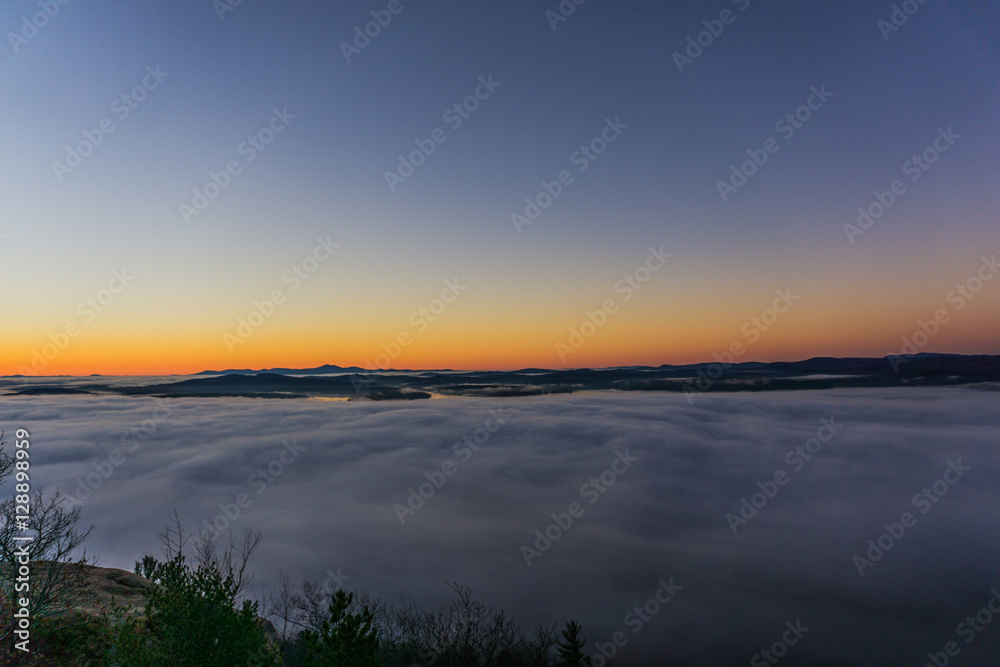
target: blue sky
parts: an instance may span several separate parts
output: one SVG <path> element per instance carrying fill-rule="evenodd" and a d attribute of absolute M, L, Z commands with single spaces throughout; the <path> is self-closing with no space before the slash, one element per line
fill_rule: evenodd
<path fill-rule="evenodd" d="M 792 283 L 815 296 L 811 318 L 831 318 L 775 339 L 763 355 L 842 353 L 885 354 L 997 245 L 997 9 L 987 3 L 928 2 L 886 39 L 877 22 L 891 19 L 892 3 L 832 4 L 740 2 L 617 5 L 587 1 L 553 29 L 545 15 L 559 3 L 403 3 L 388 25 L 348 62 L 341 46 L 388 4 L 244 2 L 223 15 L 207 0 L 180 3 L 68 3 L 15 52 L 10 36 L 41 9 L 34 2 L 6 2 L 0 13 L 3 28 L 0 119 L 8 130 L 0 164 L 9 193 L 0 273 L 14 289 L 4 298 L 24 326 L 9 343 L 13 370 L 121 265 L 141 274 L 135 285 L 78 345 L 50 367 L 69 370 L 148 369 L 149 348 L 178 338 L 159 371 L 216 365 L 362 362 L 365 343 L 391 337 L 447 277 L 461 276 L 476 285 L 449 329 L 414 354 L 413 365 L 553 365 L 553 342 L 655 243 L 674 249 L 673 274 L 651 286 L 620 327 L 579 357 L 581 365 L 705 360 L 772 291 Z M 283 272 L 327 233 L 342 243 L 344 252 L 257 338 L 232 359 L 220 337 Z M 871 231 L 849 244 L 843 226 L 900 176 L 901 165 L 949 126 L 962 137 Z M 628 127 L 535 222 L 518 233 L 510 219 L 566 168 L 574 151 L 598 136 L 608 117 Z M 947 331 L 942 351 L 998 351 L 996 339 L 977 336 L 997 303 L 994 289 L 977 315 Z M 448 136 L 406 182 L 390 192 L 384 175 L 438 127 Z M 781 147 L 725 202 L 716 185 L 772 136 Z M 178 210 L 233 159 L 242 170 L 189 224 Z M 52 166 L 108 117 L 115 129 L 60 182 Z M 774 124 L 806 102 L 814 85 L 834 94 L 793 136 L 781 137 Z M 474 93 L 482 75 L 502 84 L 455 130 L 443 120 L 444 111 Z M 276 107 L 295 117 L 251 163 L 237 148 L 268 123 Z M 111 105 L 141 83 L 149 66 L 170 73 L 122 120 Z M 708 29 L 725 29 L 680 73 L 673 55 Z M 539 333 L 513 342 L 506 356 L 490 351 L 503 328 Z M 863 321 L 868 312 L 886 316 L 885 327 L 839 329 L 848 316 Z M 123 366 L 108 364 L 107 352 L 127 341 L 132 358 Z M 668 321 L 681 319 L 688 334 L 676 335 Z"/>

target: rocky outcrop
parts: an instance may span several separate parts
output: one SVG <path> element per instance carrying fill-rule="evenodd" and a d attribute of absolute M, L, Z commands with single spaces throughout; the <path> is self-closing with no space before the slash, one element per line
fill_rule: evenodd
<path fill-rule="evenodd" d="M 78 583 L 75 595 L 68 596 L 73 600 L 63 614 L 82 614 L 95 617 L 111 610 L 113 605 L 124 608 L 126 617 L 139 617 L 144 615 L 146 601 L 143 595 L 144 591 L 154 584 L 140 575 L 120 569 L 78 564 L 57 564 L 45 562 L 35 562 L 31 565 L 34 576 L 46 576 L 48 568 L 59 568 L 59 574 L 65 576 Z M 269 639 L 273 640 L 277 635 L 276 629 L 270 621 L 258 617 Z"/>
<path fill-rule="evenodd" d="M 83 565 L 84 577 L 86 583 L 78 604 L 73 611 L 89 614 L 99 614 L 102 610 L 110 608 L 112 602 L 129 610 L 129 615 L 141 616 L 145 610 L 145 600 L 142 593 L 153 584 L 148 579 L 124 570 Z"/>
<path fill-rule="evenodd" d="M 70 590 L 61 590 L 58 598 L 66 602 L 57 615 L 83 614 L 90 616 L 96 616 L 111 610 L 113 604 L 125 608 L 128 616 L 141 616 L 145 610 L 144 591 L 152 585 L 149 580 L 125 570 L 74 563 L 56 563 L 35 561 L 31 563 L 31 576 L 34 581 L 41 582 L 51 578 L 64 582 L 71 582 Z"/>

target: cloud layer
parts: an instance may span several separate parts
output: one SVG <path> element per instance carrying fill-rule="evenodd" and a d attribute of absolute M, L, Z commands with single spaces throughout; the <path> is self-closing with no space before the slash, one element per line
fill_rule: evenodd
<path fill-rule="evenodd" d="M 129 569 L 144 551 L 157 551 L 156 535 L 175 506 L 191 528 L 213 519 L 227 537 L 230 513 L 237 531 L 247 522 L 265 534 L 256 562 L 259 585 L 273 583 L 279 568 L 322 581 L 329 569 L 350 576 L 348 584 L 388 598 L 445 606 L 451 580 L 471 586 L 476 596 L 513 614 L 525 625 L 574 619 L 582 622 L 591 652 L 621 630 L 628 643 L 616 650 L 624 664 L 747 664 L 798 620 L 808 629 L 781 664 L 917 665 L 952 639 L 961 644 L 964 660 L 996 649 L 996 633 L 987 628 L 967 644 L 956 636 L 956 624 L 980 609 L 1000 582 L 998 503 L 997 393 L 971 387 L 783 392 L 700 396 L 691 406 L 682 395 L 597 393 L 525 398 L 448 398 L 402 404 L 292 400 L 42 396 L 6 397 L 0 402 L 8 429 L 31 429 L 35 482 L 82 497 L 84 520 L 98 524 L 88 545 L 105 566 Z M 907 511 L 914 522 L 880 559 L 860 568 L 857 560 Z M 649 602 L 670 578 L 681 588 L 667 605 Z M 926 487 L 934 498 L 913 501 Z M 962 473 L 945 474 L 958 459 Z"/>

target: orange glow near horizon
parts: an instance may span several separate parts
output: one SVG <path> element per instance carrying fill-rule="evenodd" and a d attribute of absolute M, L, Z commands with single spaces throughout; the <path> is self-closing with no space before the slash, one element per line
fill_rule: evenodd
<path fill-rule="evenodd" d="M 531 329 L 501 329 L 496 321 L 482 324 L 452 323 L 417 334 L 410 330 L 410 345 L 402 345 L 400 335 L 387 329 L 377 334 L 346 336 L 299 333 L 278 327 L 261 329 L 230 353 L 220 337 L 148 335 L 137 332 L 104 331 L 98 335 L 79 335 L 59 350 L 48 335 L 7 340 L 2 348 L 19 352 L 0 360 L 0 375 L 186 375 L 208 370 L 286 368 L 311 368 L 326 364 L 367 368 L 485 370 L 513 370 L 530 367 L 549 368 L 679 365 L 725 359 L 734 343 L 742 344 L 743 354 L 732 358 L 736 361 L 792 361 L 818 356 L 856 356 L 877 357 L 901 353 L 902 338 L 918 330 L 916 323 L 908 324 L 905 315 L 889 318 L 883 314 L 880 328 L 861 329 L 843 313 L 835 313 L 825 321 L 804 304 L 797 313 L 786 315 L 765 332 L 758 331 L 750 319 L 719 318 L 714 322 L 687 320 L 671 322 L 665 317 L 643 319 L 639 311 L 611 319 L 576 349 L 570 344 L 571 327 L 580 330 L 583 318 L 570 326 L 549 324 Z M 985 309 L 956 316 L 922 351 L 979 354 L 998 353 L 994 335 L 996 315 Z M 564 360 L 557 351 L 556 343 L 563 343 Z"/>
<path fill-rule="evenodd" d="M 605 318 L 593 314 L 615 296 L 612 280 L 592 288 L 557 282 L 558 290 L 523 294 L 468 290 L 431 323 L 414 316 L 440 292 L 439 286 L 411 298 L 380 299 L 375 291 L 343 302 L 333 302 L 320 291 L 300 295 L 240 338 L 234 336 L 250 308 L 238 302 L 219 309 L 165 308 L 163 300 L 123 297 L 97 319 L 48 317 L 0 340 L 0 375 L 179 375 L 223 369 L 310 368 L 328 364 L 344 367 L 412 369 L 511 370 L 532 367 L 552 369 L 580 367 L 647 366 L 709 362 L 725 357 L 734 344 L 741 343 L 744 352 L 733 361 L 793 361 L 819 356 L 879 357 L 902 353 L 902 340 L 944 309 L 949 321 L 918 351 L 975 354 L 1000 354 L 1000 292 L 986 291 L 960 304 L 948 300 L 948 281 L 933 276 L 934 289 L 913 290 L 865 275 L 845 275 L 838 283 L 832 269 L 786 282 L 773 276 L 740 282 L 733 276 L 684 275 L 663 275 L 629 300 L 617 298 L 617 308 Z M 781 313 L 769 312 L 779 304 L 777 294 L 791 283 L 798 298 Z"/>

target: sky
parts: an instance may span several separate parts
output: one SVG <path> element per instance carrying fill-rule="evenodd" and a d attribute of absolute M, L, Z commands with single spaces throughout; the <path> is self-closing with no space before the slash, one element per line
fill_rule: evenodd
<path fill-rule="evenodd" d="M 740 343 L 743 361 L 931 352 L 1000 353 L 997 264 L 1000 14 L 995 3 L 940 0 L 898 8 L 888 1 L 850 4 L 737 1 L 615 4 L 604 2 L 341 3 L 209 0 L 115 3 L 11 0 L 0 7 L 0 168 L 5 206 L 0 221 L 1 374 L 183 374 L 214 368 L 345 366 L 412 368 L 598 367 L 710 361 Z"/>
<path fill-rule="evenodd" d="M 158 536 L 175 507 L 190 531 L 211 522 L 222 545 L 249 525 L 264 536 L 251 564 L 260 597 L 284 569 L 296 583 L 307 577 L 322 584 L 335 574 L 346 589 L 444 611 L 452 597 L 447 581 L 471 587 L 474 597 L 513 616 L 522 627 L 578 620 L 592 655 L 618 631 L 627 637 L 620 664 L 728 665 L 745 664 L 798 621 L 809 630 L 782 660 L 781 665 L 920 665 L 951 641 L 962 648 L 952 665 L 991 665 L 1000 641 L 996 619 L 971 636 L 958 627 L 985 607 L 998 586 L 998 479 L 996 390 L 968 387 L 703 394 L 691 405 L 677 394 L 641 393 L 391 402 L 179 398 L 166 400 L 112 396 L 21 396 L 4 401 L 5 416 L 31 433 L 33 486 L 48 496 L 57 486 L 81 512 L 81 525 L 96 525 L 85 546 L 103 567 L 131 570 L 144 553 L 159 554 Z M 662 580 L 681 589 L 645 621 L 631 610 L 656 596 Z M 869 540 L 889 545 L 869 561 Z M 536 530 L 555 536 L 547 546 Z"/>

